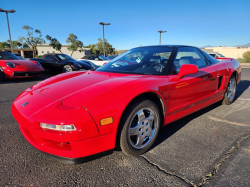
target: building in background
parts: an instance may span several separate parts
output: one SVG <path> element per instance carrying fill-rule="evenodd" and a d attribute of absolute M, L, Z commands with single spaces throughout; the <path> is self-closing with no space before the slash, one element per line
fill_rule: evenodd
<path fill-rule="evenodd" d="M 38 56 L 41 56 L 45 54 L 52 53 L 60 53 L 60 51 L 57 51 L 52 47 L 48 44 L 42 44 L 44 45 L 39 45 L 37 46 L 37 50 Z M 77 58 L 81 58 L 86 55 L 90 54 L 90 48 L 83 48 L 82 50 L 78 50 L 74 52 L 73 53 L 72 58 L 76 59 Z M 62 53 L 71 56 L 72 51 L 69 51 L 68 48 L 69 45 L 62 45 L 61 50 Z"/>
<path fill-rule="evenodd" d="M 60 53 L 60 51 L 57 51 L 52 47 L 48 44 L 44 44 L 42 45 L 38 45 L 37 48 L 37 53 L 35 53 L 39 56 L 41 56 L 48 53 Z M 19 54 L 24 57 L 27 58 L 33 58 L 33 53 L 32 49 L 26 48 L 21 48 L 19 49 L 13 49 L 13 53 L 15 54 Z M 90 48 L 84 48 L 81 50 L 75 51 L 72 56 L 72 57 L 76 59 L 77 58 L 81 58 L 86 55 L 90 54 Z M 70 51 L 67 49 L 69 45 L 62 45 L 61 50 L 63 54 L 67 54 L 67 55 L 71 56 L 72 51 Z M 11 49 L 9 48 L 2 48 L 4 49 L 0 49 L 0 51 L 6 51 L 11 52 Z"/>
<path fill-rule="evenodd" d="M 250 47 L 207 47 L 205 48 L 200 48 L 204 51 L 208 53 L 219 53 L 225 56 L 226 57 L 238 59 L 239 58 L 243 58 L 242 54 L 248 51 L 250 51 Z"/>
<path fill-rule="evenodd" d="M 23 48 L 19 49 L 14 48 L 13 50 L 13 54 L 19 54 L 24 57 L 27 58 L 31 58 L 33 57 L 33 53 L 32 49 L 27 48 Z M 11 48 L 5 48 L 1 49 L 0 47 L 0 51 L 4 51 L 11 52 Z"/>

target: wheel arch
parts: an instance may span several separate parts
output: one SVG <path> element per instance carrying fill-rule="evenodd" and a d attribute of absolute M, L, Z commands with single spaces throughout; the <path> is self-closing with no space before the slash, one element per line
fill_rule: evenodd
<path fill-rule="evenodd" d="M 123 111 L 121 117 L 120 117 L 118 125 L 118 129 L 121 127 L 121 122 L 123 117 L 125 113 L 133 103 L 137 101 L 139 99 L 148 99 L 154 102 L 158 107 L 160 111 L 161 127 L 164 123 L 164 118 L 166 110 L 166 106 L 161 96 L 158 94 L 154 92 L 145 92 L 138 95 L 129 102 Z M 118 145 L 120 143 L 118 142 L 119 130 L 118 131 L 117 129 L 116 140 L 116 147 L 119 151 L 120 149 Z"/>
<path fill-rule="evenodd" d="M 238 75 L 237 71 L 233 71 L 231 75 L 231 76 L 234 75 L 236 80 L 236 84 L 237 86 L 238 79 Z"/>

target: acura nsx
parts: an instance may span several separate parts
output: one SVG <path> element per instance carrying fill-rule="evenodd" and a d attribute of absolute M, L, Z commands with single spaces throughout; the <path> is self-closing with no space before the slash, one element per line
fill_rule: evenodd
<path fill-rule="evenodd" d="M 75 161 L 90 156 L 108 153 L 116 148 L 121 150 L 127 154 L 135 156 L 145 153 L 154 143 L 161 127 L 179 119 L 216 102 L 228 105 L 232 103 L 234 99 L 237 85 L 241 78 L 241 68 L 237 60 L 233 59 L 219 61 L 198 48 L 190 46 L 172 45 L 140 47 L 129 50 L 120 55 L 95 71 L 69 72 L 52 77 L 29 88 L 20 94 L 15 100 L 12 106 L 12 114 L 19 124 L 20 130 L 27 141 L 40 151 Z"/>

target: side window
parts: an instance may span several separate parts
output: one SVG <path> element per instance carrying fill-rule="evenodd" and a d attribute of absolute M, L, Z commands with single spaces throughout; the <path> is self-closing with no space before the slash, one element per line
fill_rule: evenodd
<path fill-rule="evenodd" d="M 48 55 L 44 57 L 46 58 L 44 59 L 48 60 L 52 58 L 51 55 Z"/>
<path fill-rule="evenodd" d="M 93 56 L 89 56 L 88 59 L 90 60 L 94 60 L 95 57 Z"/>
<path fill-rule="evenodd" d="M 52 59 L 56 60 L 54 56 L 52 55 L 49 55 L 45 56 L 46 61 L 47 60 L 51 60 Z"/>
<path fill-rule="evenodd" d="M 190 47 L 182 47 L 180 48 L 179 48 L 175 59 L 174 62 L 175 70 L 173 71 L 179 72 L 180 68 L 183 64 L 191 64 L 198 65 L 196 66 L 200 69 L 207 66 L 206 60 L 204 56 L 202 55 L 200 51 L 199 52 L 196 48 Z"/>

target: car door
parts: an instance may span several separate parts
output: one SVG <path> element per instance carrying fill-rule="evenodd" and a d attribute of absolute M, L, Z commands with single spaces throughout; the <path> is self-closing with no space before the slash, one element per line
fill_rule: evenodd
<path fill-rule="evenodd" d="M 198 72 L 194 74 L 187 75 L 179 79 L 176 74 L 174 75 L 169 75 L 170 91 L 169 113 L 170 117 L 170 122 L 195 111 L 209 104 L 209 99 L 217 89 L 216 85 L 218 80 L 213 76 L 213 72 L 211 68 L 211 64 L 207 61 L 205 56 L 197 49 L 193 47 L 180 47 L 177 52 L 173 65 L 175 72 L 178 73 L 180 68 L 183 64 L 195 64 L 198 68 Z"/>
<path fill-rule="evenodd" d="M 54 71 L 58 69 L 58 66 L 56 65 L 57 61 L 53 55 L 46 55 L 44 59 L 45 59 L 48 69 Z"/>

